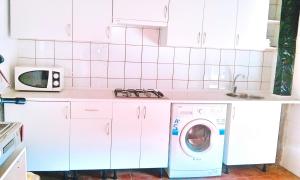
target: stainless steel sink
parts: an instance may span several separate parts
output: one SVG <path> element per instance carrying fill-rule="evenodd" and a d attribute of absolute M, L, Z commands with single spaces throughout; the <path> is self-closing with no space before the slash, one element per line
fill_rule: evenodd
<path fill-rule="evenodd" d="M 261 96 L 255 95 L 244 93 L 234 93 L 230 92 L 232 93 L 228 93 L 225 95 L 232 97 L 244 99 L 262 99 L 265 97 Z"/>

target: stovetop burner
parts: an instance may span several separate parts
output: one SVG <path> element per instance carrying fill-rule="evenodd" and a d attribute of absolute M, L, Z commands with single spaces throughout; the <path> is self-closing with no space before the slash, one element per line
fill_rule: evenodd
<path fill-rule="evenodd" d="M 151 89 L 115 89 L 114 91 L 115 97 L 124 97 L 141 98 L 162 98 L 164 97 L 163 93 L 157 90 Z"/>

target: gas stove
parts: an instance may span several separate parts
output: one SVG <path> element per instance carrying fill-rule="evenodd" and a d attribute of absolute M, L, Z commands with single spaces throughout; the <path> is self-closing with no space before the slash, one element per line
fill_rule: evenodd
<path fill-rule="evenodd" d="M 164 96 L 165 95 L 161 92 L 157 90 L 151 89 L 115 89 L 114 91 L 115 97 L 119 97 L 134 98 L 163 98 Z"/>

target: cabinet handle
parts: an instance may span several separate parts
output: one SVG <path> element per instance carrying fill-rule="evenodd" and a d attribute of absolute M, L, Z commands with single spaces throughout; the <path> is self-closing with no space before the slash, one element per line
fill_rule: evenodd
<path fill-rule="evenodd" d="M 168 10 L 168 6 L 166 5 L 165 4 L 164 11 L 164 16 L 166 20 L 167 18 Z"/>
<path fill-rule="evenodd" d="M 137 116 L 139 120 L 140 117 L 140 105 L 137 109 Z"/>
<path fill-rule="evenodd" d="M 110 26 L 107 26 L 106 31 L 106 35 L 107 39 L 110 39 L 111 30 Z"/>
<path fill-rule="evenodd" d="M 107 123 L 106 126 L 106 133 L 109 137 L 110 133 L 110 123 Z"/>
<path fill-rule="evenodd" d="M 70 37 L 71 35 L 71 24 L 67 24 L 65 30 L 68 36 Z"/>
<path fill-rule="evenodd" d="M 237 34 L 236 40 L 236 44 L 238 47 L 239 44 L 240 36 L 241 35 Z"/>
<path fill-rule="evenodd" d="M 200 44 L 201 36 L 201 32 L 198 32 L 197 37 L 197 43 Z"/>
<path fill-rule="evenodd" d="M 85 111 L 90 112 L 96 112 L 100 110 L 98 109 L 84 109 Z"/>
<path fill-rule="evenodd" d="M 143 116 L 145 120 L 146 114 L 146 106 L 144 106 L 143 111 Z"/>
<path fill-rule="evenodd" d="M 69 119 L 69 115 L 68 117 L 69 111 L 69 106 L 66 106 L 65 109 L 65 119 Z"/>
<path fill-rule="evenodd" d="M 203 37 L 203 42 L 201 43 L 205 44 L 206 40 L 206 32 L 204 32 Z"/>
<path fill-rule="evenodd" d="M 235 107 L 233 107 L 232 112 L 233 110 L 232 115 L 232 120 L 236 119 L 235 118 Z"/>

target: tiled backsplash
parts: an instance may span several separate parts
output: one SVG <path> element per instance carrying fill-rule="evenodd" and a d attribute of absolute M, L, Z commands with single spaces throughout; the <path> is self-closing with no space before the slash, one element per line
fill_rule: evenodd
<path fill-rule="evenodd" d="M 258 90 L 269 90 L 273 68 L 272 67 L 276 55 L 274 51 L 253 51 L 222 49 L 208 49 L 181 47 L 167 47 L 159 45 L 159 29 L 123 27 L 112 27 L 111 43 L 77 42 L 46 41 L 34 40 L 19 40 L 18 57 L 18 64 L 37 65 L 50 65 L 61 66 L 65 68 L 65 86 L 77 88 L 146 88 L 169 89 L 201 89 L 205 88 L 226 89 L 230 88 L 234 75 L 241 73 L 245 75 L 245 78 L 238 78 L 237 83 L 239 89 Z"/>

